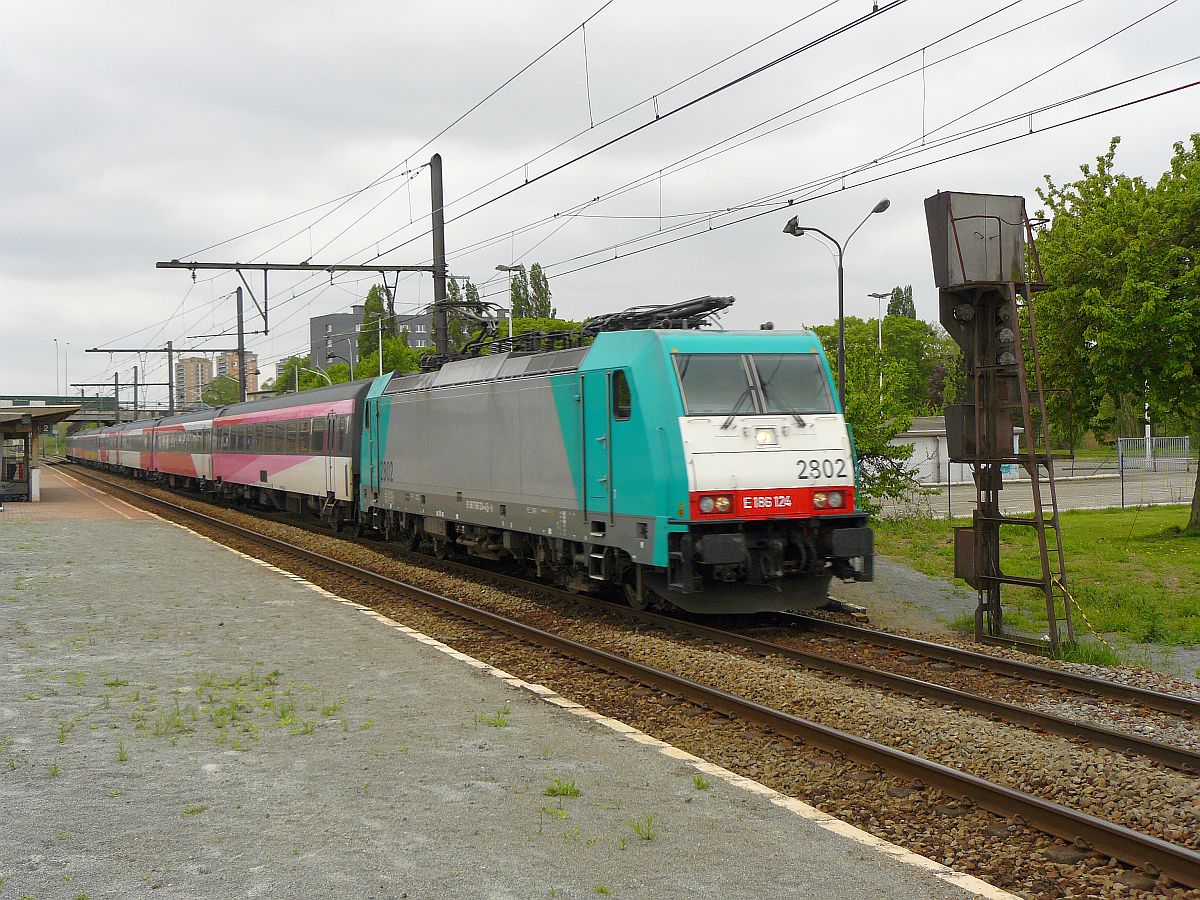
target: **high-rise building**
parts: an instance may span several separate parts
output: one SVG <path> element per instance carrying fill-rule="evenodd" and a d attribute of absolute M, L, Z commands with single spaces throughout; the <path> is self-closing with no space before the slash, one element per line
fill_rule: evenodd
<path fill-rule="evenodd" d="M 187 357 L 177 361 L 174 381 L 175 401 L 177 406 L 182 407 L 201 402 L 201 391 L 213 377 L 212 361 L 205 357 Z"/>
<path fill-rule="evenodd" d="M 237 380 L 239 379 L 238 353 L 230 353 L 218 354 L 215 358 L 215 377 L 224 376 Z M 257 356 L 253 353 L 244 353 L 246 364 L 246 390 L 248 394 L 258 392 L 258 373 Z"/>

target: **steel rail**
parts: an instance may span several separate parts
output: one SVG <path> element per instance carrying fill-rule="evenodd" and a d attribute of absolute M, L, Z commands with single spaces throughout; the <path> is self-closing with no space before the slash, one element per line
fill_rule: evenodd
<path fill-rule="evenodd" d="M 750 721 L 803 742 L 903 776 L 928 783 L 953 796 L 964 797 L 1003 817 L 1017 816 L 1034 828 L 1132 864 L 1152 875 L 1162 874 L 1188 887 L 1200 886 L 1200 853 L 1178 845 L 902 751 L 794 715 L 543 630 L 388 577 L 174 503 L 98 478 L 89 479 L 221 530 L 231 532 L 310 563 L 407 596 L 416 597 L 460 617 L 577 659 L 650 687 L 681 696 L 694 703 L 735 718 Z"/>
<path fill-rule="evenodd" d="M 869 667 L 692 622 L 652 613 L 639 613 L 637 618 L 691 634 L 761 653 L 781 656 L 803 665 L 921 699 L 930 699 L 1024 726 L 1039 729 L 1075 740 L 1082 739 L 1092 744 L 1117 751 L 1137 754 L 1169 767 L 1193 774 L 1200 772 L 1200 753 L 1160 742 L 1123 733 L 1116 730 L 1030 709 L 915 678 Z"/>
<path fill-rule="evenodd" d="M 1181 696 L 1119 683 L 1058 669 L 1024 663 L 943 644 L 802 615 L 787 616 L 810 630 L 841 638 L 909 652 L 971 668 L 977 668 L 1095 696 L 1104 696 L 1179 716 L 1200 719 L 1200 701 Z"/>

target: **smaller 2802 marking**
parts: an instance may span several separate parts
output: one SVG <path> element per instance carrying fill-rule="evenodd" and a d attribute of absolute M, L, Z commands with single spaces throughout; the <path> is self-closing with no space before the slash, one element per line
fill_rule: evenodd
<path fill-rule="evenodd" d="M 798 479 L 803 480 L 823 478 L 840 478 L 846 476 L 847 466 L 845 459 L 832 460 L 828 459 L 801 459 L 797 460 L 798 470 Z"/>

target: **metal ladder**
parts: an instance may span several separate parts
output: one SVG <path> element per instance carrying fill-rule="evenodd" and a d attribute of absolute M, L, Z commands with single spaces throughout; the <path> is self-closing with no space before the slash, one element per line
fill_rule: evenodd
<path fill-rule="evenodd" d="M 1012 329 L 1012 359 L 980 366 L 979 361 L 986 358 L 981 328 L 976 330 L 976 363 L 974 377 L 976 410 L 1020 411 L 1024 441 L 1022 450 L 992 446 L 995 429 L 982 413 L 975 416 L 976 453 L 972 465 L 976 485 L 975 544 L 979 601 L 976 613 L 976 638 L 982 642 L 1012 644 L 1014 639 L 1005 636 L 1001 599 L 1001 584 L 1040 589 L 1046 603 L 1049 644 L 1055 650 L 1064 639 L 1059 627 L 1064 625 L 1066 642 L 1075 639 L 1066 579 L 1053 461 L 1050 449 L 1030 282 L 1002 287 L 1005 296 L 996 309 L 1008 311 L 999 324 Z M 1036 529 L 1039 550 L 1040 576 L 1005 574 L 1000 561 L 1000 526 L 1022 526 Z M 1003 465 L 1020 465 L 1029 475 L 1034 508 L 1030 517 L 1002 514 L 1000 507 Z M 1002 396 L 1014 383 L 1019 394 L 1016 398 Z M 1028 324 L 1028 338 L 1023 334 L 1022 319 Z"/>

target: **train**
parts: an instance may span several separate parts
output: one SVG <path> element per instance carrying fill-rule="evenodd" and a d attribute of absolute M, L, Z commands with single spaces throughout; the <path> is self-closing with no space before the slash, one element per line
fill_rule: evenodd
<path fill-rule="evenodd" d="M 809 331 L 728 331 L 697 327 L 697 316 L 668 314 L 678 307 L 638 307 L 635 314 L 602 318 L 576 346 L 493 344 L 488 353 L 447 361 L 428 371 L 383 376 L 209 410 L 127 423 L 70 436 L 68 459 L 228 502 L 258 505 L 445 557 L 464 556 L 507 563 L 574 592 L 613 592 L 632 606 L 712 614 L 810 610 L 827 603 L 831 579 L 870 581 L 873 576 L 873 534 L 858 498 L 854 447 L 820 340 Z M 698 298 L 686 310 L 719 308 L 732 298 Z"/>

